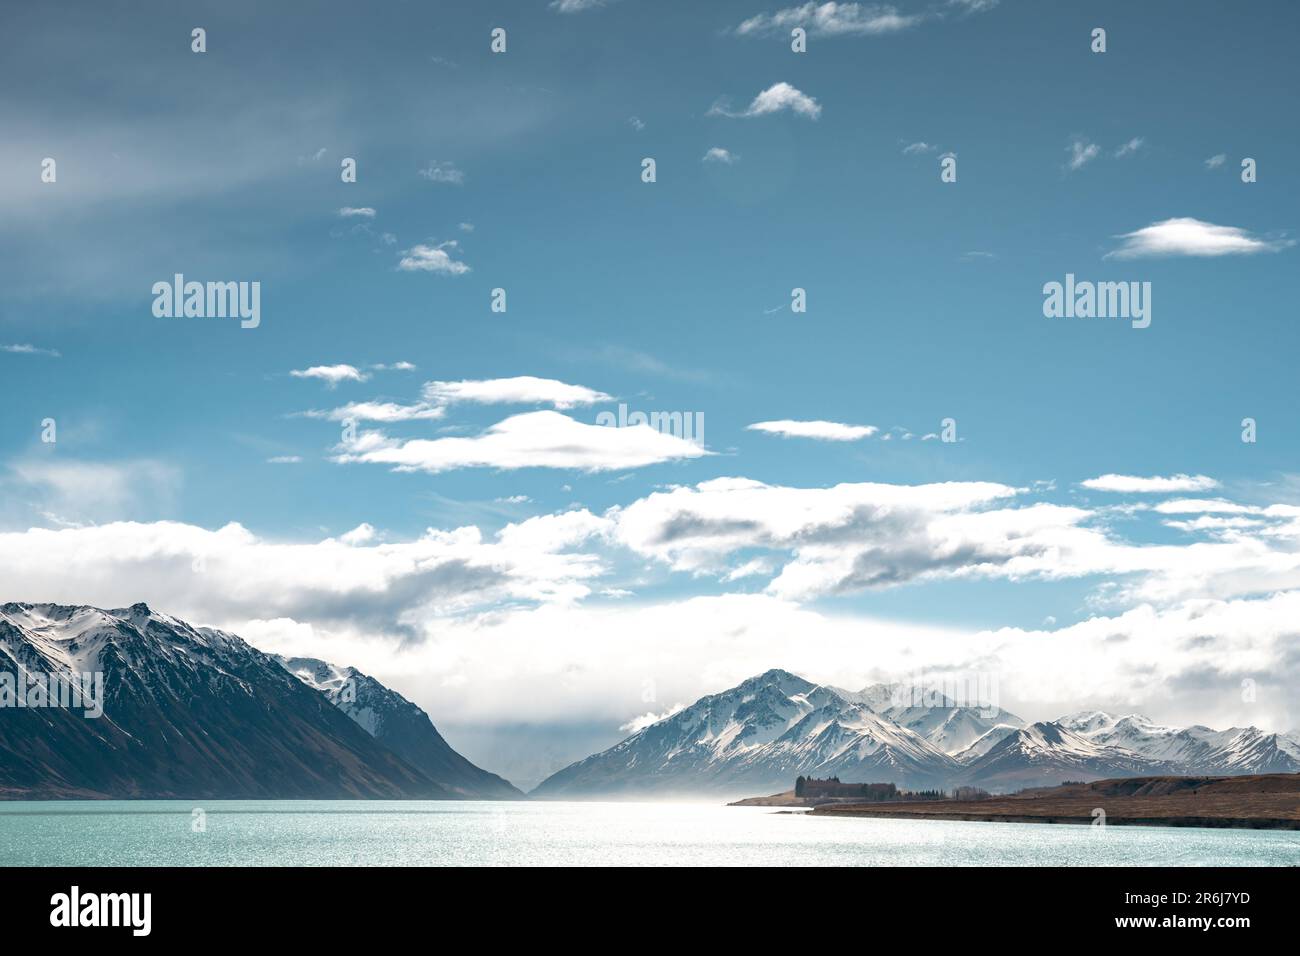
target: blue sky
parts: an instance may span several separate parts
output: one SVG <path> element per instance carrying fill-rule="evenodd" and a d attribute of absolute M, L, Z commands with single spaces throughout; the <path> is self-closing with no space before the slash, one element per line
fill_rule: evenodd
<path fill-rule="evenodd" d="M 0 223 L 0 481 L 5 599 L 154 604 L 187 619 L 230 627 L 262 644 L 366 665 L 467 734 L 506 724 L 589 723 L 592 737 L 774 664 L 841 682 L 936 666 L 1003 667 L 1009 701 L 1040 717 L 1074 704 L 1146 707 L 1158 717 L 1285 726 L 1298 722 L 1288 617 L 1297 573 L 1294 282 L 1300 212 L 1293 187 L 1296 10 L 1292 4 L 952 2 L 786 6 L 758 2 L 557 4 L 537 2 L 425 5 L 83 4 L 75 15 L 34 4 L 8 12 L 0 77 L 13 95 L 0 106 L 3 219 Z M 479 395 L 519 394 L 501 381 L 521 375 L 581 388 L 600 397 L 558 408 L 546 383 L 521 401 L 423 400 L 437 417 L 358 425 L 366 448 L 340 444 L 340 422 L 311 416 L 359 402 L 419 403 L 426 383 L 487 382 Z M 154 317 L 150 287 L 180 271 L 189 279 L 261 282 L 261 324 Z M 1044 318 L 1042 286 L 1065 278 L 1152 283 L 1152 322 Z M 706 454 L 687 455 L 663 436 L 594 436 L 584 429 L 621 402 L 634 410 L 703 414 Z M 1126 635 L 1127 656 L 1075 685 L 1068 679 L 1091 619 Z M 458 447 L 403 444 L 475 438 L 514 416 L 513 444 L 487 467 L 464 466 Z M 788 419 L 875 427 L 853 442 L 782 436 L 747 426 Z M 1164 493 L 1083 486 L 1101 476 L 1198 476 Z M 1217 650 L 1184 654 L 1188 615 L 1222 613 Z M 455 538 L 432 558 L 417 546 L 430 530 L 474 529 L 491 554 Z M 425 464 L 412 472 L 357 458 L 382 445 Z M 692 632 L 689 648 L 636 630 L 660 618 Z M 787 614 L 808 632 L 731 641 Z M 985 646 L 1003 627 L 1037 644 L 1032 652 Z M 608 628 L 599 651 L 569 642 L 576 626 Z M 798 92 L 769 113 L 750 106 L 780 83 Z M 293 376 L 310 368 L 346 365 L 363 381 Z M 1275 691 L 1243 706 L 1237 687 L 1246 674 Z M 618 441 L 650 463 L 604 469 Z M 706 485 L 724 477 L 765 484 L 771 496 Z M 789 23 L 808 25 L 808 53 L 790 52 Z M 955 418 L 960 442 L 921 440 Z M 957 182 L 940 182 L 940 156 L 957 155 Z M 339 181 L 342 158 L 358 160 L 357 183 Z M 702 538 L 675 548 L 670 537 L 690 524 Z M 507 29 L 506 53 L 488 51 L 493 27 Z M 207 29 L 207 53 L 190 52 L 193 27 Z M 527 652 L 494 634 L 536 634 Z M 40 182 L 42 158 L 57 160 L 57 183 Z M 807 313 L 790 312 L 792 288 L 807 290 Z M 1107 29 L 1107 52 L 1090 52 L 1092 28 Z M 506 289 L 508 312 L 489 311 L 492 289 Z M 1241 182 L 1242 158 L 1257 160 L 1258 182 Z M 1242 418 L 1258 421 L 1258 441 L 1240 441 Z M 642 158 L 655 158 L 657 182 L 641 182 Z M 40 441 L 45 418 L 57 421 L 57 442 Z M 1149 637 L 1177 618 L 1182 637 Z M 453 271 L 402 269 L 420 258 Z M 955 656 L 943 639 L 974 634 Z M 564 466 L 530 466 L 546 450 Z M 216 537 L 233 522 L 248 538 Z"/>

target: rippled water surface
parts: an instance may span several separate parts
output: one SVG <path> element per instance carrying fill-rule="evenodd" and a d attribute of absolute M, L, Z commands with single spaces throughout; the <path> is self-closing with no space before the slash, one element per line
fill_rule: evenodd
<path fill-rule="evenodd" d="M 977 822 L 815 818 L 768 809 L 682 803 L 219 801 L 200 804 L 170 801 L 0 802 L 0 864 L 7 865 L 741 865 L 1300 865 L 1300 832 L 981 823 Z M 206 831 L 196 833 L 196 808 L 202 809 Z"/>

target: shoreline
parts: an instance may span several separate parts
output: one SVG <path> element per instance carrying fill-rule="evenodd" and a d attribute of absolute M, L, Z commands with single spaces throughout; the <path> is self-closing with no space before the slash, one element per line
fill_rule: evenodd
<path fill-rule="evenodd" d="M 1036 814 L 1028 813 L 930 812 L 902 810 L 878 810 L 859 805 L 850 807 L 815 807 L 807 811 L 807 815 L 824 818 L 838 816 L 914 819 L 946 821 L 1080 825 L 1095 825 L 1097 820 L 1090 815 Z M 1174 816 L 1129 817 L 1117 815 L 1106 815 L 1105 826 L 1192 827 L 1218 829 L 1283 830 L 1300 830 L 1300 820 L 1278 817 Z"/>

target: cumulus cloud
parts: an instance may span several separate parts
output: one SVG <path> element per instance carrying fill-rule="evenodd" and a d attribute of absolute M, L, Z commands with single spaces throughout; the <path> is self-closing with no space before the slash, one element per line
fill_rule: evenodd
<path fill-rule="evenodd" d="M 170 521 L 0 533 L 0 581 L 21 598 L 122 607 L 141 599 L 194 622 L 228 628 L 271 650 L 305 653 L 359 666 L 456 724 L 598 718 L 613 728 L 646 715 L 645 680 L 654 680 L 660 702 L 689 701 L 776 665 L 840 687 L 940 670 L 997 673 L 1004 706 L 1034 720 L 1084 706 L 1138 706 L 1159 719 L 1292 726 L 1300 662 L 1293 650 L 1300 611 L 1300 505 L 1245 505 L 1220 498 L 1185 498 L 1157 503 L 1153 512 L 1188 518 L 1189 532 L 1234 533 L 1233 537 L 1177 545 L 1133 546 L 1084 525 L 1092 512 L 1043 504 L 1019 505 L 1029 491 L 992 483 L 958 482 L 910 486 L 863 484 L 791 489 L 732 477 L 656 493 L 602 515 L 579 509 L 513 522 L 492 535 L 470 526 L 396 540 L 368 523 L 320 540 L 273 541 L 234 523 L 214 530 Z M 848 590 L 970 575 L 1061 577 L 1106 574 L 1127 582 L 1124 609 L 1059 628 L 985 630 L 916 626 L 859 614 L 823 614 L 798 602 Z M 687 572 L 711 571 L 731 582 L 776 575 L 764 593 L 706 596 L 648 604 L 577 604 L 595 593 L 627 593 L 604 582 L 621 547 Z M 1274 689 L 1243 711 L 1239 685 L 1246 677 Z M 1251 526 L 1195 526 L 1203 518 L 1253 520 Z"/>
<path fill-rule="evenodd" d="M 14 592 L 41 600 L 115 607 L 146 599 L 172 614 L 192 616 L 195 623 L 219 623 L 281 616 L 324 623 L 348 622 L 392 635 L 402 633 L 416 614 L 440 615 L 513 600 L 536 602 L 573 601 L 589 594 L 586 581 L 602 573 L 597 558 L 566 550 L 601 528 L 600 520 L 585 514 L 569 518 L 565 535 L 532 534 L 529 519 L 486 539 L 477 527 L 427 531 L 415 540 L 377 543 L 375 530 L 366 523 L 337 538 L 303 542 L 275 541 L 255 534 L 235 522 L 214 530 L 179 522 L 117 522 L 91 527 L 0 533 L 0 576 Z"/>
<path fill-rule="evenodd" d="M 565 469 L 591 472 L 632 469 L 648 465 L 699 457 L 709 453 L 696 443 L 657 431 L 647 425 L 615 427 L 582 423 L 555 411 L 546 410 L 511 416 L 477 436 L 403 440 L 390 438 L 379 432 L 363 432 L 339 446 L 334 460 L 341 463 L 373 463 L 390 465 L 395 470 L 437 473 L 455 469 L 481 467 L 508 470 L 535 467 Z"/>
<path fill-rule="evenodd" d="M 349 364 L 338 364 L 325 366 L 313 366 L 305 369 L 291 370 L 290 375 L 296 378 L 323 380 L 331 389 L 344 381 L 366 382 L 369 378 L 368 374 Z"/>
<path fill-rule="evenodd" d="M 1294 245 L 1294 239 L 1266 239 L 1253 235 L 1242 228 L 1217 225 L 1188 217 L 1165 219 L 1117 238 L 1124 240 L 1120 247 L 1106 254 L 1105 258 L 1124 259 L 1179 256 L 1214 257 L 1229 255 L 1251 255 L 1266 252 L 1276 252 Z"/>
<path fill-rule="evenodd" d="M 877 426 L 863 425 L 852 425 L 834 422 L 815 420 L 810 421 L 777 420 L 755 423 L 747 426 L 747 430 L 754 430 L 787 437 L 800 437 L 831 441 L 854 441 L 876 434 L 879 430 Z"/>
<path fill-rule="evenodd" d="M 731 112 L 724 102 L 716 103 L 709 111 L 710 115 L 718 115 L 736 118 L 750 118 L 773 114 L 787 110 L 814 120 L 820 116 L 822 108 L 814 98 L 804 93 L 786 82 L 778 82 L 759 93 L 745 110 L 739 113 Z"/>
<path fill-rule="evenodd" d="M 418 244 L 403 253 L 398 265 L 398 270 L 410 272 L 428 272 L 447 275 L 461 275 L 471 271 L 470 266 L 463 262 L 453 258 L 453 254 L 459 249 L 459 244 L 455 239 L 435 245 Z"/>
<path fill-rule="evenodd" d="M 742 22 L 734 31 L 741 36 L 788 32 L 795 27 L 803 27 L 810 35 L 826 37 L 857 35 L 877 35 L 901 31 L 922 22 L 923 16 L 900 14 L 896 7 L 884 4 L 862 4 L 854 2 L 808 2 L 801 5 L 785 8 L 770 14 L 758 14 Z"/>
<path fill-rule="evenodd" d="M 1029 720 L 1052 719 L 1087 706 L 1141 711 L 1168 722 L 1288 728 L 1300 720 L 1293 688 L 1300 684 L 1300 668 L 1291 649 L 1300 608 L 1300 592 L 1259 599 L 1187 602 L 1162 609 L 1147 605 L 1061 628 L 979 630 L 909 624 L 869 614 L 828 614 L 763 594 L 704 596 L 655 604 L 547 605 L 486 616 L 465 616 L 431 622 L 438 639 L 401 648 L 359 635 L 324 634 L 286 623 L 257 629 L 267 650 L 322 653 L 322 645 L 332 638 L 334 658 L 354 663 L 428 708 L 440 723 L 495 725 L 592 719 L 605 722 L 614 740 L 616 728 L 673 710 L 666 702 L 693 701 L 776 666 L 834 686 L 860 687 L 872 682 L 975 672 L 996 675 L 1001 705 Z M 1255 704 L 1242 703 L 1241 679 L 1256 679 L 1263 691 Z M 647 715 L 647 680 L 661 704 Z M 586 754 L 578 752 L 556 761 L 555 769 Z"/>
<path fill-rule="evenodd" d="M 611 401 L 611 396 L 593 389 L 556 380 L 530 376 L 511 377 L 483 380 L 433 381 L 424 385 L 423 394 L 426 400 L 446 404 L 465 402 L 485 404 L 546 404 L 560 409 Z"/>
<path fill-rule="evenodd" d="M 635 552 L 664 562 L 677 570 L 726 574 L 728 558 L 737 553 L 758 550 L 780 553 L 787 562 L 769 586 L 770 593 L 797 600 L 906 583 L 928 576 L 979 573 L 1029 575 L 1057 568 L 1054 553 L 1068 547 L 1083 552 L 1099 533 L 1077 527 L 1089 514 L 1082 510 L 1041 504 L 1019 509 L 976 510 L 1016 496 L 1016 489 L 995 483 L 957 482 L 912 486 L 869 483 L 843 484 L 827 488 L 795 488 L 769 485 L 745 478 L 723 478 L 652 494 L 616 511 L 616 539 Z"/>
<path fill-rule="evenodd" d="M 1106 474 L 1080 482 L 1082 487 L 1097 491 L 1124 493 L 1166 493 L 1200 491 L 1212 489 L 1219 486 L 1219 482 L 1209 476 L 1181 474 L 1166 477 L 1156 476 L 1147 477 L 1116 474 Z"/>

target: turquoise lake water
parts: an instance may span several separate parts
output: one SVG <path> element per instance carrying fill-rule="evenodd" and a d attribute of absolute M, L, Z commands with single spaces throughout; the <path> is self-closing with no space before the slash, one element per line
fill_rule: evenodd
<path fill-rule="evenodd" d="M 340 801 L 216 801 L 204 803 L 164 801 L 0 802 L 0 865 L 707 865 L 1300 865 L 1300 832 L 981 823 L 976 822 L 814 818 L 767 809 L 683 803 L 619 803 Z M 194 832 L 196 808 L 202 809 L 206 831 Z"/>

